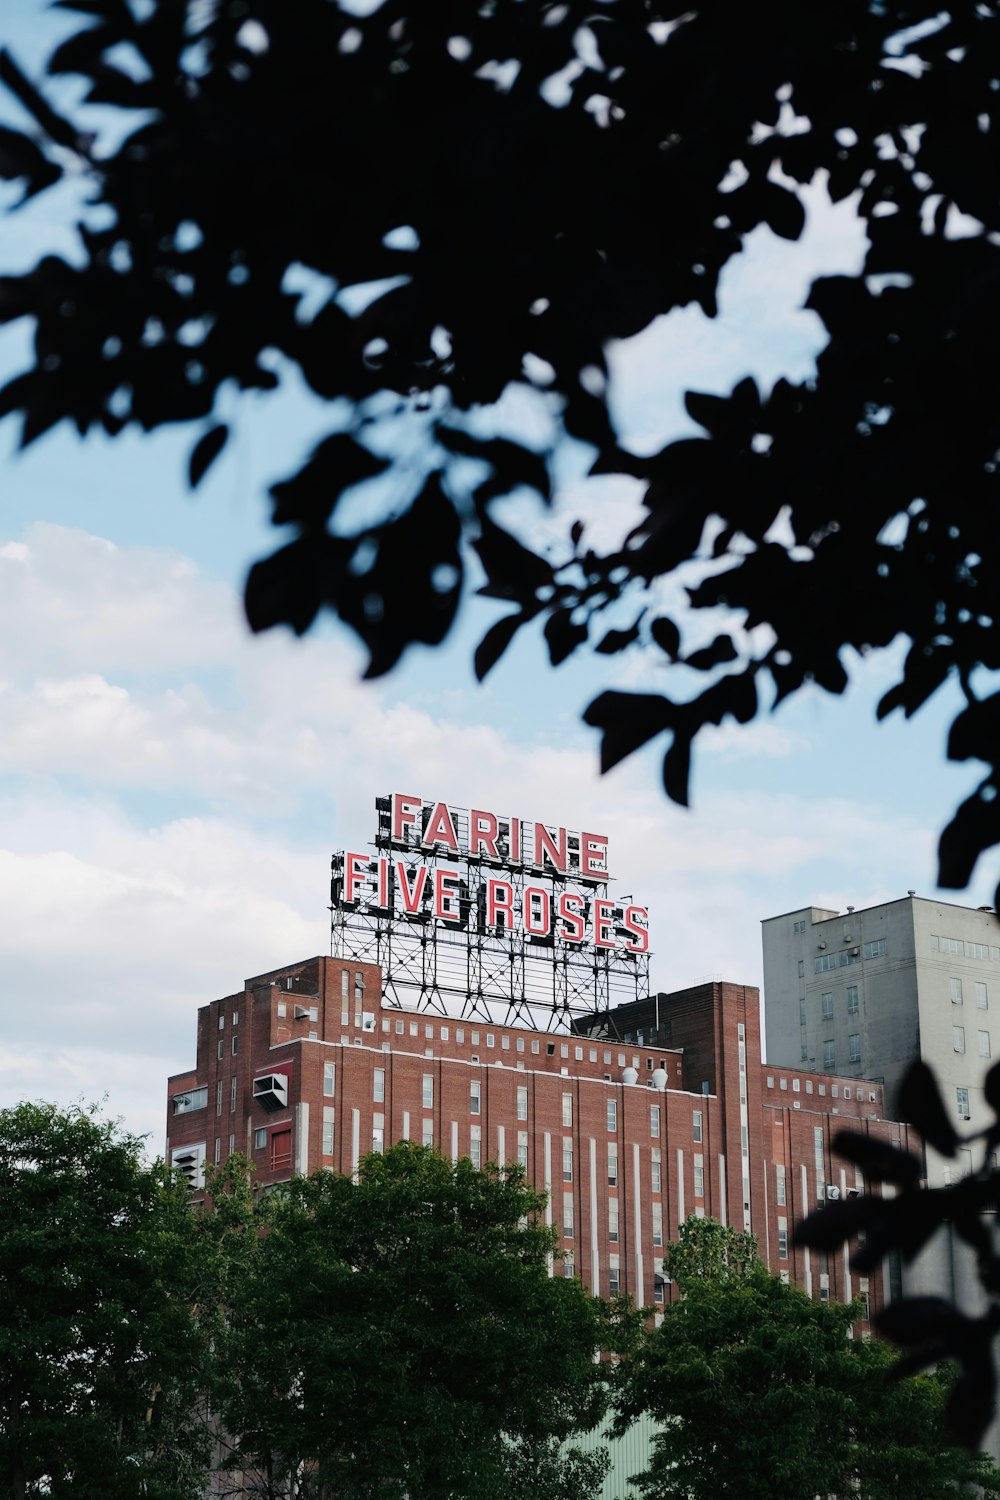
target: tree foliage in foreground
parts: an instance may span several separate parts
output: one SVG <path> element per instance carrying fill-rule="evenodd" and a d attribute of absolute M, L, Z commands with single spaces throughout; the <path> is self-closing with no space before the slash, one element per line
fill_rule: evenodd
<path fill-rule="evenodd" d="M 693 1252 L 681 1267 L 682 1298 L 665 1308 L 662 1321 L 625 1369 L 617 1403 L 619 1432 L 645 1411 L 662 1424 L 648 1469 L 634 1480 L 645 1497 L 656 1500 L 811 1500 L 818 1494 L 852 1494 L 863 1500 L 892 1500 L 901 1494 L 952 1500 L 956 1484 L 975 1483 L 988 1493 L 1000 1493 L 1000 1476 L 989 1459 L 971 1455 L 947 1442 L 941 1420 L 946 1381 L 934 1375 L 890 1381 L 891 1354 L 885 1346 L 847 1337 L 858 1308 L 814 1300 L 744 1257 L 746 1237 L 706 1221 L 687 1221 L 680 1242 Z M 720 1275 L 713 1273 L 712 1261 L 726 1239 L 732 1249 Z"/>
<path fill-rule="evenodd" d="M 595 1426 L 605 1409 L 608 1366 L 594 1363 L 595 1351 L 617 1338 L 607 1306 L 589 1295 L 578 1280 L 547 1274 L 555 1233 L 536 1220 L 545 1198 L 526 1185 L 521 1168 L 475 1170 L 467 1159 L 453 1164 L 425 1148 L 402 1144 L 364 1161 L 357 1181 L 328 1172 L 296 1180 L 264 1201 L 268 1228 L 242 1281 L 233 1287 L 225 1362 L 237 1379 L 220 1405 L 224 1428 L 233 1436 L 233 1468 L 248 1475 L 236 1488 L 277 1500 L 292 1494 L 350 1500 L 434 1500 L 474 1493 L 510 1500 L 538 1481 L 537 1493 L 560 1500 L 571 1480 L 595 1483 L 601 1463 L 557 1451 L 554 1441 Z"/>
<path fill-rule="evenodd" d="M 997 755 L 1000 694 L 983 692 L 976 669 L 998 667 L 996 507 L 1000 422 L 992 376 L 1000 301 L 998 6 L 990 0 L 795 3 L 775 0 L 740 8 L 646 0 L 500 0 L 454 7 L 387 0 L 365 16 L 324 1 L 62 0 L 85 19 L 48 60 L 49 73 L 82 79 L 86 101 L 120 113 L 124 128 L 111 146 L 56 111 L 10 55 L 0 60 L 0 76 L 25 107 L 25 131 L 0 130 L 0 175 L 22 181 L 28 197 L 81 170 L 93 189 L 75 260 L 47 255 L 25 274 L 0 278 L 0 318 L 34 326 L 34 359 L 0 394 L 0 413 L 22 412 L 25 444 L 67 418 L 82 432 L 199 422 L 189 479 L 197 485 L 230 435 L 216 408 L 222 387 L 265 394 L 299 379 L 330 406 L 329 433 L 273 490 L 274 522 L 292 536 L 250 572 L 245 607 L 254 630 L 284 622 L 303 632 L 323 607 L 335 609 L 369 648 L 369 676 L 388 670 L 411 641 L 441 642 L 460 603 L 470 540 L 487 578 L 482 592 L 507 606 L 475 655 L 483 676 L 524 626 L 541 626 L 553 665 L 576 651 L 646 650 L 651 692 L 604 692 L 587 709 L 607 767 L 662 736 L 667 794 L 687 800 L 691 748 L 704 724 L 745 722 L 811 683 L 841 694 L 855 654 L 908 641 L 906 664 L 877 711 L 911 714 L 951 677 L 967 698 L 949 734 L 948 754 L 988 768 L 941 838 L 939 883 L 962 888 L 980 852 L 1000 839 Z M 759 227 L 794 240 L 804 229 L 803 187 L 820 179 L 835 203 L 853 196 L 870 243 L 859 273 L 816 278 L 806 299 L 829 337 L 814 378 L 686 395 L 698 433 L 648 455 L 624 449 L 609 400 L 608 348 L 690 303 L 715 316 L 720 275 Z M 643 520 L 605 549 L 576 522 L 545 548 L 512 536 L 495 519 L 495 501 L 524 486 L 550 499 L 553 454 L 567 435 L 591 446 L 593 475 L 628 474 L 643 485 Z M 695 555 L 715 560 L 688 600 L 723 626 L 685 625 L 657 588 Z M 493 408 L 516 385 L 534 388 L 552 435 L 530 447 Z M 355 485 L 381 476 L 367 509 L 342 503 Z"/>
<path fill-rule="evenodd" d="M 201 1500 L 209 1446 L 198 1409 L 210 1375 L 209 1344 L 218 1292 L 184 1185 L 142 1162 L 140 1142 L 78 1107 L 63 1111 L 44 1104 L 24 1104 L 0 1112 L 0 1493 L 8 1500 L 117 1500 Z"/>

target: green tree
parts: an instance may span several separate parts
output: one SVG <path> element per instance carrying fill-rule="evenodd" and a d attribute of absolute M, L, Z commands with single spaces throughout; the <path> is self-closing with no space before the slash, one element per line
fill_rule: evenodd
<path fill-rule="evenodd" d="M 66 1500 L 184 1500 L 202 1495 L 209 1447 L 198 1409 L 208 1373 L 210 1328 L 198 1310 L 199 1299 L 215 1297 L 206 1283 L 202 1239 L 184 1187 L 158 1164 L 150 1168 L 142 1159 L 141 1142 L 96 1117 L 94 1110 L 27 1103 L 0 1112 L 0 1489 L 6 1500 L 32 1500 L 43 1495 Z"/>
<path fill-rule="evenodd" d="M 605 1408 L 608 1367 L 594 1362 L 595 1352 L 613 1333 L 606 1308 L 574 1279 L 548 1276 L 547 1257 L 555 1250 L 555 1234 L 537 1220 L 545 1198 L 527 1186 L 520 1168 L 475 1170 L 466 1159 L 453 1165 L 427 1149 L 403 1144 L 363 1161 L 357 1181 L 327 1172 L 294 1181 L 265 1202 L 268 1225 L 251 1272 L 232 1290 L 226 1360 L 237 1381 L 221 1412 L 235 1447 L 230 1466 L 255 1477 L 249 1486 L 269 1495 L 335 1495 L 341 1500 L 511 1494 L 505 1470 L 546 1470 L 549 1493 L 557 1496 L 560 1465 L 549 1442 L 594 1426 Z"/>
<path fill-rule="evenodd" d="M 848 1338 L 857 1307 L 818 1302 L 769 1274 L 761 1262 L 743 1259 L 737 1272 L 726 1261 L 722 1277 L 704 1273 L 708 1255 L 692 1271 L 690 1258 L 682 1270 L 683 1297 L 665 1309 L 662 1322 L 624 1370 L 617 1400 L 617 1429 L 622 1432 L 640 1413 L 649 1412 L 661 1425 L 649 1466 L 634 1482 L 652 1500 L 812 1500 L 816 1494 L 850 1494 L 871 1500 L 906 1494 L 941 1500 L 954 1495 L 956 1483 L 976 1483 L 989 1493 L 1000 1493 L 1000 1480 L 991 1462 L 948 1444 L 941 1421 L 946 1389 L 941 1379 L 926 1376 L 890 1383 L 886 1374 L 893 1357 L 885 1347 Z M 701 1235 L 714 1253 L 726 1239 L 742 1252 L 745 1237 L 729 1230 L 689 1231 L 689 1244 Z"/>
<path fill-rule="evenodd" d="M 667 1274 L 684 1292 L 695 1279 L 706 1279 L 718 1284 L 734 1281 L 743 1281 L 756 1272 L 760 1265 L 756 1237 L 748 1231 L 738 1231 L 711 1218 L 690 1214 L 681 1227 L 678 1240 L 671 1243 L 665 1257 Z"/>

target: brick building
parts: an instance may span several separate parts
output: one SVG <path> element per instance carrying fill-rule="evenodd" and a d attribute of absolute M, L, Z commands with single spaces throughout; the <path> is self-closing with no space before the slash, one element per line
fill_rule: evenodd
<path fill-rule="evenodd" d="M 556 1225 L 565 1259 L 553 1265 L 554 1274 L 579 1274 L 596 1293 L 628 1292 L 642 1305 L 670 1300 L 662 1269 L 665 1246 L 691 1211 L 753 1230 L 768 1266 L 819 1298 L 865 1296 L 874 1310 L 882 1301 L 883 1275 L 860 1280 L 848 1269 L 846 1252 L 828 1258 L 791 1245 L 791 1227 L 819 1201 L 860 1191 L 881 1191 L 831 1156 L 831 1136 L 844 1124 L 907 1147 L 907 1128 L 882 1119 L 882 1085 L 762 1065 L 758 990 L 719 981 L 628 1005 L 570 1031 L 544 1031 L 400 1009 L 383 1003 L 381 969 L 352 959 L 317 957 L 254 977 L 238 992 L 199 1009 L 196 1068 L 169 1079 L 167 1159 L 186 1172 L 196 1192 L 204 1184 L 204 1165 L 240 1151 L 252 1159 L 261 1188 L 322 1167 L 351 1174 L 367 1152 L 406 1139 L 433 1146 L 449 1157 L 524 1164 L 533 1183 L 549 1193 L 548 1220 Z"/>

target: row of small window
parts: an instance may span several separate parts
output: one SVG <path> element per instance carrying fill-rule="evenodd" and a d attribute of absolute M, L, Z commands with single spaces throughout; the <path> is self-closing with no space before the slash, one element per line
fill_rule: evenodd
<path fill-rule="evenodd" d="M 950 977 L 949 982 L 950 997 L 952 1004 L 960 1005 L 964 1003 L 963 979 L 956 977 Z M 981 981 L 974 981 L 974 987 L 976 1008 L 982 1010 L 988 1010 L 988 992 L 986 983 Z"/>
<path fill-rule="evenodd" d="M 832 1039 L 825 1039 L 823 1043 L 823 1051 L 822 1064 L 825 1070 L 835 1070 L 837 1066 L 836 1053 L 836 1042 Z M 857 1064 L 861 1062 L 861 1034 L 850 1034 L 848 1038 L 848 1060 L 850 1064 Z M 844 1092 L 844 1098 L 851 1098 L 850 1091 L 846 1086 Z M 862 1092 L 858 1089 L 858 1098 Z"/>
<path fill-rule="evenodd" d="M 220 1038 L 217 1045 L 217 1056 L 220 1061 L 224 1057 L 225 1047 L 224 1039 Z M 231 1040 L 231 1054 L 235 1056 L 238 1052 L 238 1036 L 234 1035 Z"/>
<path fill-rule="evenodd" d="M 845 949 L 835 953 L 823 953 L 814 960 L 814 973 L 818 974 L 824 972 L 831 971 L 839 967 L 851 965 L 858 962 L 860 958 L 871 959 L 887 955 L 887 941 L 884 937 L 864 943 L 861 948 Z M 804 967 L 804 959 L 800 964 L 800 975 Z"/>
<path fill-rule="evenodd" d="M 225 1029 L 225 1011 L 220 1011 L 218 1019 L 218 1028 L 220 1031 Z M 239 1012 L 235 1010 L 232 1014 L 232 1026 L 237 1026 L 239 1022 Z"/>
<path fill-rule="evenodd" d="M 573 1192 L 563 1192 L 562 1238 L 570 1239 L 575 1237 L 575 1201 Z M 655 1201 L 651 1203 L 651 1242 L 654 1248 L 661 1248 L 664 1243 L 663 1220 L 663 1204 Z M 620 1210 L 619 1199 L 608 1198 L 608 1228 L 607 1239 L 610 1244 L 620 1243 Z M 704 1169 L 701 1157 L 696 1157 L 694 1171 L 694 1195 L 696 1199 L 704 1199 Z"/>
<path fill-rule="evenodd" d="M 402 1036 L 408 1032 L 413 1039 L 420 1035 L 420 1023 L 397 1018 L 395 1022 L 395 1034 Z M 598 1063 L 600 1050 L 576 1045 L 573 1049 L 574 1060 L 583 1061 L 586 1049 L 589 1062 Z M 569 1044 L 550 1041 L 546 1043 L 546 1055 L 555 1057 L 557 1045 L 561 1059 L 568 1060 L 570 1055 Z M 452 1028 L 448 1025 L 439 1025 L 436 1032 L 441 1041 L 450 1041 Z M 517 1053 L 525 1053 L 528 1049 L 526 1039 L 522 1034 L 514 1038 Z M 466 1028 L 457 1027 L 454 1036 L 455 1044 L 464 1045 L 466 1040 Z M 540 1038 L 530 1038 L 530 1053 L 538 1056 L 542 1050 Z M 426 1022 L 423 1027 L 425 1040 L 433 1040 L 435 1036 L 435 1025 Z M 470 1045 L 477 1048 L 481 1043 L 481 1032 L 472 1029 L 469 1034 Z M 511 1036 L 500 1034 L 500 1050 L 511 1050 Z M 485 1035 L 486 1049 L 495 1049 L 496 1035 L 488 1031 Z M 628 1065 L 628 1056 L 620 1051 L 617 1055 L 617 1065 L 621 1067 Z M 614 1054 L 609 1050 L 603 1050 L 603 1063 L 611 1066 Z M 631 1065 L 638 1069 L 643 1061 L 638 1054 L 631 1056 Z M 646 1060 L 646 1069 L 652 1071 L 656 1061 L 649 1056 Z M 390 1029 L 389 1019 L 383 1019 L 383 1032 Z M 666 1059 L 660 1059 L 658 1066 L 666 1068 Z"/>
<path fill-rule="evenodd" d="M 836 1083 L 829 1085 L 830 1097 L 837 1098 L 841 1097 L 841 1086 Z M 844 1084 L 842 1092 L 844 1099 L 850 1101 L 853 1097 L 852 1087 Z M 792 1091 L 797 1093 L 801 1091 L 801 1081 L 797 1078 L 793 1078 L 791 1083 Z M 812 1079 L 806 1079 L 805 1084 L 805 1092 L 810 1095 L 815 1091 Z M 781 1090 L 788 1090 L 788 1077 L 779 1077 L 778 1085 Z M 827 1092 L 827 1085 L 820 1082 L 817 1086 L 818 1095 L 826 1097 Z M 766 1086 L 773 1089 L 775 1085 L 775 1075 L 766 1075 Z M 856 1091 L 857 1099 L 862 1101 L 863 1095 L 863 1089 L 859 1086 Z M 877 1102 L 877 1094 L 869 1092 L 869 1102 L 873 1103 Z"/>
<path fill-rule="evenodd" d="M 847 1015 L 859 1015 L 859 986 L 851 985 L 846 988 Z M 821 1018 L 825 1020 L 833 1019 L 834 1013 L 834 997 L 833 992 L 823 992 L 820 998 L 821 1012 Z M 807 1022 L 806 1001 L 803 997 L 799 999 L 799 1013 L 800 1025 L 805 1026 Z"/>
<path fill-rule="evenodd" d="M 980 959 L 988 959 L 995 962 L 1000 962 L 1000 947 L 932 934 L 930 938 L 930 951 Z"/>
<path fill-rule="evenodd" d="M 979 1030 L 977 1034 L 977 1045 L 978 1055 L 983 1058 L 991 1058 L 990 1032 Z M 966 1050 L 965 1031 L 964 1026 L 953 1026 L 953 1050 L 957 1053 L 964 1054 Z"/>

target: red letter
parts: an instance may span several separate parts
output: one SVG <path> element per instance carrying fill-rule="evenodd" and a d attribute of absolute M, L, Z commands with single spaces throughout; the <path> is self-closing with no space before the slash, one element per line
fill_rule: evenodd
<path fill-rule="evenodd" d="M 607 836 L 583 832 L 581 836 L 582 874 L 585 877 L 599 877 L 607 874 Z"/>
<path fill-rule="evenodd" d="M 534 826 L 534 865 L 543 868 L 547 857 L 556 870 L 562 873 L 567 872 L 567 829 L 557 828 L 555 841 L 544 826 L 536 822 Z"/>
<path fill-rule="evenodd" d="M 521 828 L 520 819 L 513 816 L 510 820 L 510 863 L 515 864 L 521 863 Z"/>
<path fill-rule="evenodd" d="M 454 853 L 458 854 L 458 842 L 451 816 L 446 804 L 437 801 L 434 805 L 422 842 L 425 847 L 432 848 L 440 844 Z"/>
<path fill-rule="evenodd" d="M 583 897 L 571 892 L 566 892 L 559 896 L 557 911 L 563 926 L 557 930 L 557 936 L 566 941 L 579 944 L 584 941 L 585 927 L 582 915 Z"/>
<path fill-rule="evenodd" d="M 363 885 L 367 873 L 368 859 L 364 856 L 347 852 L 345 862 L 345 901 L 349 904 L 354 903 L 357 899 L 355 888 Z"/>
<path fill-rule="evenodd" d="M 551 898 L 547 889 L 536 886 L 527 886 L 524 891 L 523 899 L 524 903 L 524 924 L 526 933 L 535 936 L 548 936 L 551 930 Z M 533 916 L 532 898 L 537 898 L 540 906 L 540 914 L 536 922 Z"/>
<path fill-rule="evenodd" d="M 378 904 L 380 908 L 388 909 L 388 860 L 381 857 L 378 862 Z"/>
<path fill-rule="evenodd" d="M 636 942 L 628 941 L 624 945 L 629 952 L 644 953 L 648 951 L 649 944 L 648 923 L 648 909 L 635 905 L 630 905 L 625 909 L 624 920 L 624 928 L 635 935 Z M 633 919 L 633 912 L 638 915 Z"/>
<path fill-rule="evenodd" d="M 419 911 L 421 899 L 428 874 L 427 867 L 422 864 L 415 872 L 415 889 L 411 892 L 408 881 L 406 866 L 404 860 L 396 860 L 396 867 L 397 878 L 402 893 L 405 913 L 415 914 Z"/>
<path fill-rule="evenodd" d="M 491 877 L 487 882 L 487 927 L 498 926 L 498 915 L 504 915 L 504 927 L 506 931 L 512 926 L 513 904 L 513 888 L 511 882 Z"/>
<path fill-rule="evenodd" d="M 417 814 L 421 805 L 419 798 L 402 794 L 393 793 L 391 798 L 392 812 L 392 838 L 394 842 L 406 842 L 405 826 L 416 824 Z"/>
<path fill-rule="evenodd" d="M 595 946 L 602 948 L 615 948 L 614 936 L 608 937 L 614 910 L 614 904 L 611 900 L 597 899 L 594 904 L 594 938 Z"/>
<path fill-rule="evenodd" d="M 458 874 L 451 870 L 436 868 L 434 872 L 434 916 L 450 922 L 458 922 L 460 918 L 459 912 L 448 908 L 446 902 L 449 897 L 458 898 Z"/>
<path fill-rule="evenodd" d="M 488 858 L 499 859 L 496 848 L 497 816 L 473 808 L 470 812 L 470 856 L 475 857 L 482 849 Z"/>

